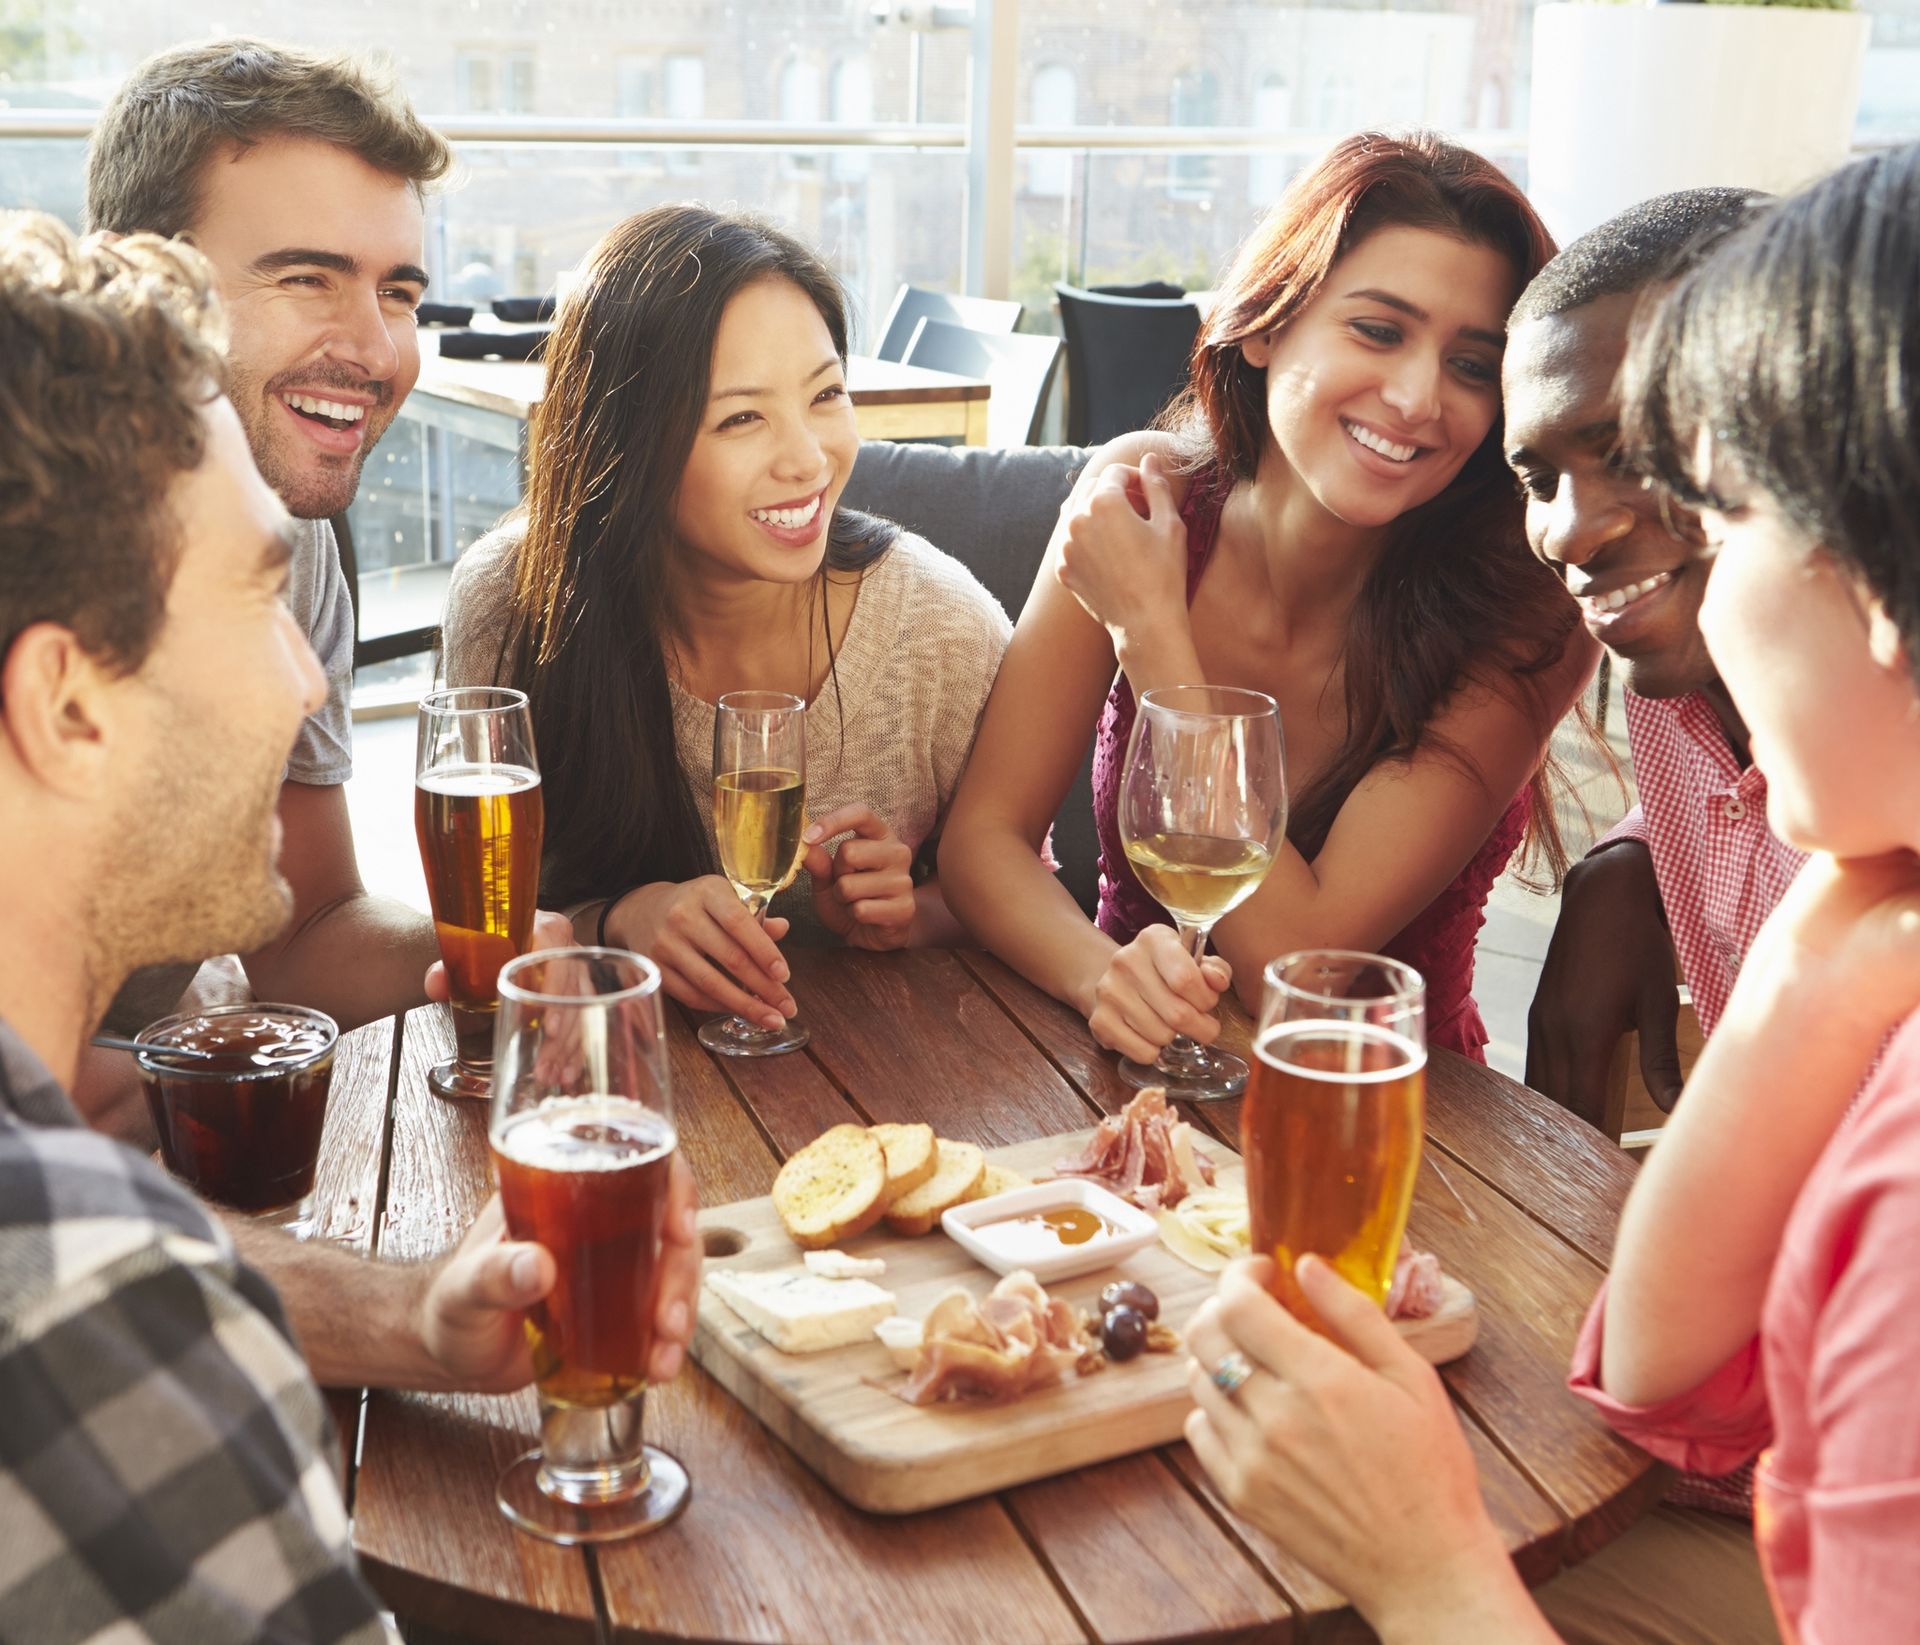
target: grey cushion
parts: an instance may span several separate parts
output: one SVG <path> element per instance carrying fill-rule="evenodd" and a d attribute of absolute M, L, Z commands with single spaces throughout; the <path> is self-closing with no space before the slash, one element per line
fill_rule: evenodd
<path fill-rule="evenodd" d="M 1050 539 L 1058 513 L 1089 453 L 1080 447 L 956 447 L 876 441 L 864 443 L 841 500 L 846 506 L 895 520 L 964 563 L 1017 620 Z M 1097 900 L 1097 842 L 1093 822 L 1090 781 L 1093 726 L 1087 726 L 1087 750 L 1053 827 L 1053 849 L 1061 865 L 1061 881 L 1090 915 Z"/>

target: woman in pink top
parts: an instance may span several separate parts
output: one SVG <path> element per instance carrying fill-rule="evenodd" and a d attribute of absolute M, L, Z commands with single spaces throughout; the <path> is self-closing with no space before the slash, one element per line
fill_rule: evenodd
<path fill-rule="evenodd" d="M 1266 960 L 1296 946 L 1389 947 L 1427 974 L 1437 1042 L 1477 1057 L 1486 1038 L 1470 996 L 1474 937 L 1489 886 L 1528 826 L 1556 853 L 1541 759 L 1551 730 L 1577 695 L 1597 655 L 1560 583 L 1526 551 L 1518 496 L 1502 468 L 1499 372 L 1507 311 L 1553 247 L 1518 188 L 1485 159 L 1428 134 L 1361 133 L 1297 180 L 1238 255 L 1193 351 L 1190 392 L 1163 432 L 1127 436 L 1096 453 L 1069 502 L 1009 648 L 945 831 L 939 865 L 949 904 L 975 935 L 1025 975 L 1083 1013 L 1100 1042 L 1147 1063 L 1179 1033 L 1209 1044 L 1219 1029 L 1209 1014 L 1231 977 L 1252 1000 Z M 1214 927 L 1215 957 L 1195 962 L 1119 852 L 1116 793 L 1137 691 L 1200 682 L 1259 689 L 1279 703 L 1293 803 L 1286 841 L 1261 889 Z M 1095 807 L 1103 845 L 1100 919 L 1091 924 L 1045 868 L 1042 843 L 1096 726 Z"/>
<path fill-rule="evenodd" d="M 1581 1334 L 1572 1383 L 1625 1434 L 1682 1467 L 1725 1470 L 1757 1452 L 1755 1536 L 1781 1634 L 1791 1645 L 1864 1645 L 1915 1638 L 1920 1604 L 1920 979 L 1920 224 L 1920 146 L 1852 165 L 1740 230 L 1675 286 L 1637 338 L 1628 368 L 1629 438 L 1665 486 L 1696 508 L 1716 567 L 1699 616 L 1712 657 L 1750 730 L 1776 832 L 1815 855 L 1754 942 L 1721 1022 L 1623 1215 L 1611 1278 Z M 1188 1437 L 1230 1500 L 1358 1604 L 1387 1641 L 1534 1641 L 1554 1637 L 1501 1554 L 1438 1380 L 1325 1265 L 1306 1259 L 1301 1280 L 1346 1350 L 1308 1334 L 1264 1297 L 1254 1264 L 1236 1270 L 1189 1330 L 1199 1403 Z M 1231 1400 L 1203 1374 L 1237 1346 L 1257 1368 Z"/>

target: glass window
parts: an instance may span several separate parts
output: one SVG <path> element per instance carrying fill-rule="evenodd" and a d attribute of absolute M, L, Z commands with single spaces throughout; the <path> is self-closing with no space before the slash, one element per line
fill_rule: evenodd
<path fill-rule="evenodd" d="M 1036 69 L 1030 82 L 1028 100 L 1030 122 L 1037 127 L 1070 127 L 1077 123 L 1077 82 L 1073 69 L 1064 63 L 1051 63 Z M 1065 198 L 1071 189 L 1072 153 L 1062 150 L 1040 150 L 1029 155 L 1026 166 L 1026 192 L 1037 197 Z"/>

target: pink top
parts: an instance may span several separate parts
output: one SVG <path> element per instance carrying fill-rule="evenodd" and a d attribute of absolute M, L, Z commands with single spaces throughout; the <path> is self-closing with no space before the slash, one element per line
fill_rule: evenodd
<path fill-rule="evenodd" d="M 1383 950 L 1417 969 L 1427 982 L 1428 1042 L 1484 1063 L 1488 1035 L 1472 994 L 1475 944 L 1492 884 L 1507 864 L 1525 831 L 1529 799 L 1523 790 L 1500 819 L 1487 841 L 1454 881 Z M 1163 909 L 1140 884 L 1126 860 L 1118 829 L 1118 807 L 1128 741 L 1137 711 L 1132 688 L 1122 672 L 1114 681 L 1098 729 L 1092 772 L 1093 807 L 1100 846 L 1100 891 L 1097 921 L 1103 931 L 1124 944 L 1150 924 L 1170 922 Z M 1214 467 L 1195 476 L 1180 512 L 1187 531 L 1189 605 L 1216 541 L 1221 510 L 1232 485 L 1231 474 Z"/>
<path fill-rule="evenodd" d="M 1851 1645 L 1911 1638 L 1920 1607 L 1920 1401 L 1913 1388 L 1920 1363 L 1920 1281 L 1912 1260 L 1920 1244 L 1920 1012 L 1905 1022 L 1805 1183 L 1788 1221 L 1766 1294 L 1759 1336 L 1692 1391 L 1653 1407 L 1627 1407 L 1598 1388 L 1605 1290 L 1592 1307 L 1576 1350 L 1570 1382 L 1622 1434 L 1668 1462 L 1704 1472 L 1724 1471 L 1765 1446 L 1755 1470 L 1755 1533 L 1786 1645 Z"/>
<path fill-rule="evenodd" d="M 1647 699 L 1627 690 L 1624 699 L 1636 785 L 1642 801 L 1606 839 L 1636 838 L 1647 843 L 1679 962 L 1704 1034 L 1710 1034 L 1724 1009 L 1744 957 L 1758 931 L 1804 863 L 1806 855 L 1773 835 L 1767 820 L 1765 779 L 1756 766 L 1740 767 L 1714 711 L 1700 692 L 1672 700 Z"/>

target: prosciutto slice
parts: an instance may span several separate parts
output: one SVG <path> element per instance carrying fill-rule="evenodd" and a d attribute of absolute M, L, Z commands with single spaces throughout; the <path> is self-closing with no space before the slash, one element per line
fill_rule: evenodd
<path fill-rule="evenodd" d="M 924 1317 L 919 1357 L 899 1396 L 917 1406 L 949 1399 L 998 1404 L 1061 1381 L 1093 1345 L 1076 1310 L 1063 1301 L 1049 1297 L 1030 1272 L 1019 1270 L 1002 1278 L 985 1299 L 977 1300 L 960 1287 L 943 1294 Z"/>
<path fill-rule="evenodd" d="M 1429 1317 L 1439 1309 L 1444 1296 L 1441 1268 L 1437 1258 L 1430 1253 L 1418 1251 L 1403 1241 L 1385 1307 L 1388 1319 L 1417 1319 Z"/>
<path fill-rule="evenodd" d="M 1169 1108 L 1163 1088 L 1142 1089 L 1120 1114 L 1104 1118 L 1081 1151 L 1057 1161 L 1052 1172 L 1057 1177 L 1079 1177 L 1098 1182 L 1143 1210 L 1156 1211 L 1176 1205 L 1193 1189 L 1214 1182 L 1213 1162 L 1195 1145 L 1193 1129 Z"/>

